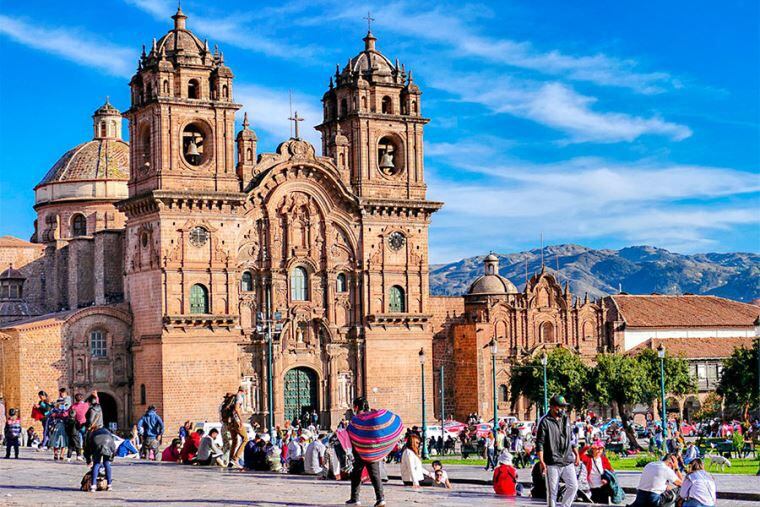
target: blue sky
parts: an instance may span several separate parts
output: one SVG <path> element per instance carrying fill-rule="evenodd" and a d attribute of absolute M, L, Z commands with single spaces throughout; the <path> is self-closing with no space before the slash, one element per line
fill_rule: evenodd
<path fill-rule="evenodd" d="M 322 95 L 335 68 L 363 48 L 367 11 L 371 9 L 380 51 L 406 64 L 423 90 L 423 114 L 432 120 L 426 131 L 426 168 L 430 199 L 445 201 L 446 207 L 434 216 L 430 234 L 432 263 L 493 251 L 507 252 L 536 247 L 541 231 L 547 243 L 574 242 L 597 248 L 616 248 L 633 244 L 650 244 L 685 253 L 713 251 L 760 251 L 760 63 L 758 2 L 529 2 L 431 2 L 405 0 L 379 3 L 324 0 L 272 2 L 206 2 L 183 0 L 190 30 L 220 47 L 236 76 L 235 98 L 251 116 L 262 151 L 270 151 L 289 134 L 288 93 L 292 89 L 294 106 L 309 126 L 319 123 Z M 4 2 L 0 20 L 0 44 L 6 61 L 0 80 L 0 233 L 29 238 L 34 218 L 32 188 L 62 153 L 91 136 L 91 115 L 108 94 L 121 110 L 128 108 L 128 84 L 142 47 L 169 30 L 176 2 L 155 0 L 56 3 L 44 1 Z M 318 144 L 317 132 L 306 128 L 310 140 Z"/>

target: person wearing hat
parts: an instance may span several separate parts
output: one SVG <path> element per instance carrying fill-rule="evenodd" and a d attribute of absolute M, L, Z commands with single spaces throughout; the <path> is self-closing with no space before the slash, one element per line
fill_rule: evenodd
<path fill-rule="evenodd" d="M 505 449 L 498 455 L 498 466 L 494 469 L 493 480 L 493 487 L 494 491 L 497 495 L 510 496 L 516 496 L 516 490 L 518 482 L 518 476 L 517 471 L 513 465 L 513 457 L 511 453 Z"/>
<path fill-rule="evenodd" d="M 554 395 L 550 400 L 550 406 L 549 413 L 543 416 L 539 422 L 536 435 L 536 446 L 540 467 L 545 477 L 547 493 L 547 506 L 552 507 L 556 506 L 560 478 L 564 481 L 566 489 L 558 504 L 564 507 L 570 507 L 577 493 L 578 485 L 575 467 L 580 464 L 580 459 L 574 438 L 571 424 L 566 411 L 568 404 L 563 395 Z"/>
<path fill-rule="evenodd" d="M 590 488 L 592 503 L 608 504 L 610 499 L 610 494 L 611 490 L 608 486 L 608 482 L 604 477 L 604 472 L 607 471 L 613 472 L 614 471 L 608 459 L 604 454 L 604 443 L 600 440 L 596 440 L 591 445 L 587 453 L 581 453 L 581 459 L 587 473 L 588 481 Z"/>

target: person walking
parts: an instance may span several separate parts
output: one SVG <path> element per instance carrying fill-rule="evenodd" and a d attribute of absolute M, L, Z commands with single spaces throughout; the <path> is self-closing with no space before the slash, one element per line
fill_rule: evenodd
<path fill-rule="evenodd" d="M 6 446 L 6 453 L 5 458 L 8 459 L 11 457 L 11 451 L 14 450 L 14 458 L 18 460 L 22 428 L 21 422 L 17 415 L 17 411 L 14 407 L 9 410 L 9 417 L 6 419 L 3 432 Z"/>
<path fill-rule="evenodd" d="M 226 395 L 221 408 L 221 412 L 223 431 L 226 429 L 230 433 L 229 453 L 230 457 L 228 467 L 243 468 L 239 461 L 249 440 L 242 415 L 242 405 L 244 398 L 244 389 L 240 387 L 236 395 Z"/>
<path fill-rule="evenodd" d="M 497 465 L 496 464 L 496 457 L 495 438 L 492 432 L 486 436 L 485 440 L 486 460 L 487 460 L 485 468 L 486 471 L 495 469 Z"/>
<path fill-rule="evenodd" d="M 49 400 L 47 393 L 44 391 L 39 391 L 38 394 L 39 401 L 35 406 L 35 407 L 40 415 L 41 419 L 39 419 L 43 430 L 42 441 L 39 446 L 39 449 L 44 450 L 46 449 L 50 438 L 50 432 L 49 415 L 53 408 L 52 404 Z"/>
<path fill-rule="evenodd" d="M 151 459 L 155 461 L 159 460 L 159 455 L 158 450 L 164 429 L 164 424 L 162 419 L 157 413 L 154 405 L 150 405 L 145 413 L 137 423 L 138 431 L 143 437 L 141 449 L 141 459 Z"/>
<path fill-rule="evenodd" d="M 346 505 L 360 505 L 359 497 L 363 472 L 366 468 L 376 496 L 375 507 L 382 507 L 386 505 L 383 491 L 381 463 L 399 439 L 403 427 L 400 418 L 388 410 L 379 410 L 371 411 L 366 398 L 358 397 L 352 402 L 354 415 L 348 428 L 348 432 L 354 458 L 354 464 L 351 473 L 351 495 Z"/>
<path fill-rule="evenodd" d="M 539 460 L 539 465 L 546 482 L 547 500 L 547 506 L 553 507 L 557 504 L 560 478 L 564 481 L 566 489 L 558 504 L 564 507 L 570 507 L 577 493 L 578 485 L 575 469 L 581 462 L 573 436 L 572 429 L 566 410 L 568 404 L 563 395 L 554 395 L 550 400 L 550 408 L 549 413 L 543 416 L 539 422 L 536 435 L 536 449 Z"/>

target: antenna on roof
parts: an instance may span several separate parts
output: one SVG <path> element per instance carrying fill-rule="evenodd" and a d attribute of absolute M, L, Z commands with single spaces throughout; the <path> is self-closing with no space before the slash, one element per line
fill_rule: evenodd
<path fill-rule="evenodd" d="M 545 267 L 544 260 L 544 249 L 543 232 L 540 233 L 541 254 L 541 270 L 543 273 Z"/>

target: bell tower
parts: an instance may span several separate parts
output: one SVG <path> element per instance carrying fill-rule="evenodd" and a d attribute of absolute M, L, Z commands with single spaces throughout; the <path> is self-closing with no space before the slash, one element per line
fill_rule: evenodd
<path fill-rule="evenodd" d="M 128 184 L 129 198 L 118 204 L 127 217 L 124 250 L 125 291 L 133 316 L 131 349 L 134 353 L 132 415 L 142 413 L 150 403 L 157 406 L 169 428 L 187 420 L 216 420 L 219 393 L 234 390 L 240 384 L 238 290 L 238 274 L 234 257 L 246 199 L 236 172 L 234 118 L 239 105 L 233 102 L 233 74 L 218 49 L 210 50 L 208 43 L 197 38 L 186 26 L 187 17 L 179 8 L 173 18 L 173 28 L 140 55 L 137 72 L 130 82 L 132 105 L 125 115 L 129 119 L 131 172 Z M 241 141 L 246 149 L 255 148 L 255 136 L 248 130 Z M 176 400 L 192 399 L 194 403 L 183 408 Z"/>
<path fill-rule="evenodd" d="M 239 192 L 240 184 L 235 172 L 234 133 L 235 111 L 241 107 L 232 101 L 233 73 L 224 63 L 224 56 L 216 48 L 211 52 L 207 41 L 202 41 L 186 28 L 187 16 L 179 9 L 173 17 L 175 27 L 158 41 L 154 38 L 149 52 L 143 51 L 138 63 L 137 72 L 130 82 L 132 107 L 124 114 L 130 120 L 131 158 L 131 175 L 129 186 L 131 196 L 154 190 L 196 190 L 231 192 Z"/>
<path fill-rule="evenodd" d="M 421 116 L 421 93 L 412 76 L 398 60 L 394 63 L 376 49 L 376 38 L 369 30 L 364 38 L 364 50 L 349 60 L 341 71 L 339 65 L 323 98 L 323 123 L 315 127 L 322 133 L 323 153 L 333 158 L 340 169 L 346 166 L 352 187 L 359 196 L 401 199 L 424 199 L 426 188 L 424 181 L 423 148 L 423 126 L 430 121 Z M 341 141 L 347 139 L 350 147 L 345 161 Z"/>
<path fill-rule="evenodd" d="M 423 154 L 423 127 L 429 120 L 421 116 L 421 92 L 404 66 L 392 62 L 377 49 L 375 36 L 368 29 L 362 51 L 348 61 L 342 70 L 338 67 L 323 98 L 323 122 L 316 127 L 322 134 L 322 152 L 333 159 L 344 181 L 358 197 L 361 209 L 361 282 L 363 319 L 361 353 L 366 358 L 394 357 L 394 376 L 389 376 L 387 369 L 374 366 L 377 361 L 366 362 L 360 391 L 369 398 L 371 405 L 394 406 L 406 421 L 419 422 L 419 401 L 409 393 L 419 393 L 422 388 L 419 375 L 421 359 L 432 357 L 432 332 L 430 326 L 428 259 L 428 229 L 431 217 L 443 204 L 426 200 Z M 428 399 L 432 399 L 432 378 L 428 367 L 426 380 Z"/>

